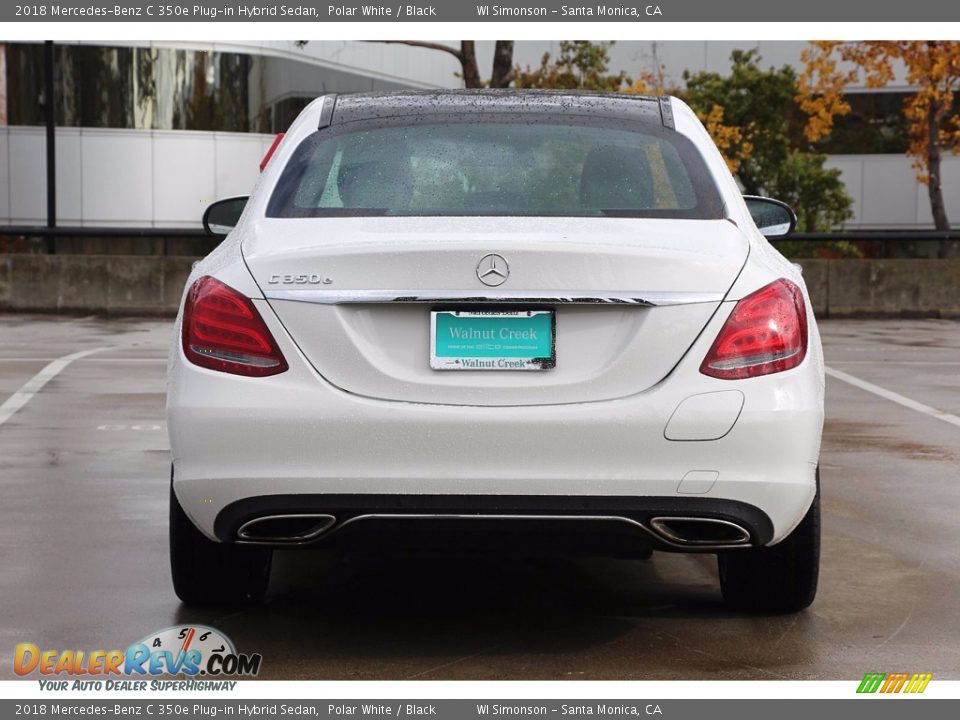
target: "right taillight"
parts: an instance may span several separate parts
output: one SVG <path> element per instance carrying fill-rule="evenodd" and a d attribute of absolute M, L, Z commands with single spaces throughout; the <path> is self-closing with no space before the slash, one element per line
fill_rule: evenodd
<path fill-rule="evenodd" d="M 195 282 L 188 293 L 184 310 L 182 333 L 182 347 L 187 359 L 196 365 L 213 370 L 245 376 L 260 377 L 275 375 L 287 370 L 288 366 L 271 333 L 250 299 L 214 278 L 205 275 Z"/>
<path fill-rule="evenodd" d="M 801 289 L 789 280 L 779 279 L 739 300 L 699 368 L 702 374 L 722 379 L 742 379 L 784 371 L 798 366 L 804 358 L 807 350 L 807 322 L 805 305 Z"/>

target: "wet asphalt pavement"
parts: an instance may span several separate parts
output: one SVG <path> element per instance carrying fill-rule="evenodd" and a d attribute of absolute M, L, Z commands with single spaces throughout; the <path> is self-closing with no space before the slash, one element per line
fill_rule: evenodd
<path fill-rule="evenodd" d="M 262 678 L 284 679 L 855 679 L 867 671 L 933 672 L 940 679 L 960 679 L 960 427 L 835 378 L 828 378 L 827 418 L 822 457 L 824 536 L 820 595 L 809 611 L 789 616 L 751 617 L 730 612 L 722 605 L 713 556 L 655 554 L 651 560 L 523 559 L 506 556 L 471 558 L 359 558 L 312 552 L 277 553 L 269 603 L 256 609 L 192 610 L 179 605 L 170 585 L 166 541 L 169 456 L 163 413 L 168 321 L 80 319 L 0 315 L 0 404 L 56 358 L 87 349 L 107 348 L 70 364 L 0 426 L 0 679 L 12 678 L 13 646 L 23 641 L 54 649 L 118 649 L 168 625 L 193 621 L 213 625 L 232 637 L 240 651 L 264 654 Z M 832 321 L 821 324 L 829 367 L 941 411 L 960 416 L 960 322 L 918 321 Z"/>

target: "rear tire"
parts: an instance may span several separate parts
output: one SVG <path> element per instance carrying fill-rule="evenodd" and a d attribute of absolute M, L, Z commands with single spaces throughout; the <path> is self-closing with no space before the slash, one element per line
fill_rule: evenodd
<path fill-rule="evenodd" d="M 817 591 L 820 554 L 820 498 L 818 469 L 817 474 L 817 492 L 805 517 L 792 533 L 775 546 L 722 552 L 717 555 L 722 594 L 727 604 L 737 610 L 760 613 L 794 613 L 806 608 L 814 601 Z"/>
<path fill-rule="evenodd" d="M 268 588 L 273 550 L 267 548 L 215 542 L 210 540 L 199 531 L 184 511 L 171 486 L 170 493 L 170 515 L 169 536 L 171 567 L 174 589 L 181 601 L 189 605 L 234 604 L 249 604 L 261 602 Z"/>

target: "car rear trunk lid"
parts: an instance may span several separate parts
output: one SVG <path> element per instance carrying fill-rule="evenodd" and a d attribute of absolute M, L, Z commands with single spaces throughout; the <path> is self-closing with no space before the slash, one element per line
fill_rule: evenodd
<path fill-rule="evenodd" d="M 660 382 L 676 365 L 710 319 L 746 261 L 748 242 L 736 225 L 726 220 L 663 220 L 612 218 L 449 217 L 367 218 L 261 219 L 246 229 L 243 250 L 248 267 L 283 325 L 319 374 L 343 390 L 377 399 L 426 403 L 498 406 L 570 403 L 613 399 L 641 392 Z M 430 368 L 431 309 L 555 309 L 556 366 L 542 371 L 449 371 Z M 494 288 L 481 281 L 478 264 L 493 252 L 505 260 L 509 276 Z"/>

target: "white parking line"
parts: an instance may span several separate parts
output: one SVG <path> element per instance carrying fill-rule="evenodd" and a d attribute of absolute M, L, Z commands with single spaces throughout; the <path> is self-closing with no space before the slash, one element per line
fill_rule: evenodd
<path fill-rule="evenodd" d="M 79 359 L 108 349 L 107 346 L 74 353 L 59 358 L 51 362 L 29 380 L 0 406 L 0 426 L 7 422 L 15 413 L 29 402 L 49 381 L 55 377 L 74 361 Z"/>
<path fill-rule="evenodd" d="M 931 361 L 921 360 L 832 360 L 833 364 L 838 365 L 873 365 L 877 366 L 892 365 L 926 365 L 935 366 L 946 365 L 951 366 L 956 365 L 960 365 L 960 361 L 939 361 L 935 360 Z"/>
<path fill-rule="evenodd" d="M 131 363 L 142 362 L 165 363 L 169 359 L 166 357 L 138 357 L 136 358 L 92 358 L 91 362 L 102 362 Z M 43 362 L 47 363 L 55 360 L 58 358 L 42 357 L 8 357 L 4 358 L 0 358 L 0 363 Z"/>
<path fill-rule="evenodd" d="M 906 407 L 925 414 L 947 423 L 960 427 L 960 417 L 921 403 L 848 374 L 830 367 L 826 367 L 825 372 L 829 376 Z"/>

